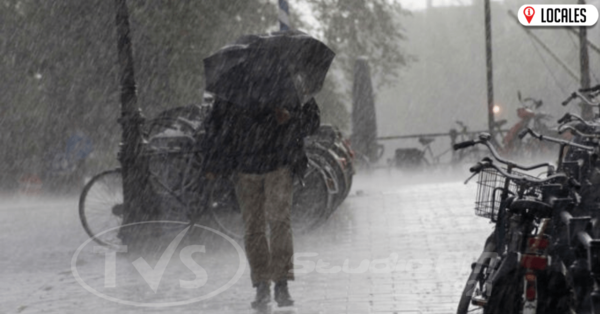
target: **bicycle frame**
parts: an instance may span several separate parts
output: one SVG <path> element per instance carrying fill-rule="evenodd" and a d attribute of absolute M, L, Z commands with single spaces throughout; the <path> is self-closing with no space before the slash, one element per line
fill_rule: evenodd
<path fill-rule="evenodd" d="M 193 208 L 206 210 L 207 206 L 202 206 L 206 204 L 199 204 L 199 206 L 193 206 L 192 201 L 198 201 L 197 196 L 202 203 L 207 199 L 202 186 L 202 177 L 197 170 L 199 166 L 198 164 L 201 160 L 200 153 L 196 148 L 196 141 L 195 137 L 199 124 L 182 117 L 178 117 L 174 119 L 168 118 L 162 118 L 156 119 L 157 125 L 167 127 L 168 130 L 174 121 L 188 130 L 182 134 L 170 135 L 167 136 L 163 135 L 154 136 L 145 141 L 141 157 L 148 160 L 148 183 L 157 187 L 161 190 L 154 193 L 164 193 L 173 199 L 186 210 L 186 215 L 191 219 L 195 216 L 201 214 L 201 212 L 194 212 Z M 174 166 L 174 160 L 180 159 L 183 162 L 175 170 L 178 176 L 177 181 L 172 185 L 165 181 L 165 177 L 161 178 L 160 170 L 164 170 L 164 167 Z M 163 168 L 156 172 L 151 166 L 152 158 L 159 158 L 158 166 Z M 161 175 L 169 175 L 168 171 Z M 196 133 L 190 136 L 191 132 Z M 162 160 L 167 160 L 166 164 Z M 162 142 L 163 138 L 167 141 Z M 161 120 L 163 125 L 160 124 Z"/>
<path fill-rule="evenodd" d="M 167 192 L 172 196 L 176 198 L 183 206 L 186 203 L 181 199 L 181 195 L 182 195 L 197 183 L 199 183 L 197 179 L 190 179 L 189 175 L 193 172 L 191 170 L 194 168 L 192 167 L 193 157 L 189 157 L 191 158 L 186 158 L 186 164 L 185 169 L 182 173 L 182 177 L 181 181 L 182 185 L 180 191 L 175 191 L 165 184 L 162 180 L 158 179 L 159 175 L 151 170 L 150 172 L 151 176 L 150 177 L 154 182 L 158 184 Z M 166 155 L 172 155 L 172 153 L 166 152 L 158 152 L 146 155 L 149 159 L 151 156 Z M 181 153 L 177 155 L 183 156 L 188 155 L 193 155 L 193 153 Z"/>

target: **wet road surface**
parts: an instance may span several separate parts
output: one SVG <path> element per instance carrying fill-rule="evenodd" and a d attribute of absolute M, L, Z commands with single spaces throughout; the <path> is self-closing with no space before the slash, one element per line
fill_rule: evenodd
<path fill-rule="evenodd" d="M 466 171 L 446 176 L 443 182 L 433 183 L 424 176 L 413 179 L 399 173 L 363 174 L 355 177 L 355 185 L 349 197 L 327 222 L 309 234 L 295 235 L 296 280 L 288 284 L 296 304 L 292 309 L 268 309 L 274 313 L 454 313 L 471 265 L 478 255 L 492 227 L 486 219 L 476 217 L 472 211 L 476 185 L 472 182 L 465 186 L 461 182 L 467 175 Z M 77 199 L 39 199 L 7 197 L 0 204 L 0 234 L 3 252 L 0 267 L 0 313 L 163 313 L 254 313 L 248 306 L 254 295 L 244 257 L 233 244 L 210 230 L 200 230 L 195 237 L 188 235 L 167 254 L 168 248 L 183 228 L 169 229 L 165 234 L 165 243 L 156 247 L 156 255 L 143 252 L 116 253 L 113 261 L 106 252 L 99 252 L 93 242 L 83 245 L 88 239 L 80 224 L 77 212 Z M 181 304 L 173 307 L 159 307 L 167 304 Z"/>

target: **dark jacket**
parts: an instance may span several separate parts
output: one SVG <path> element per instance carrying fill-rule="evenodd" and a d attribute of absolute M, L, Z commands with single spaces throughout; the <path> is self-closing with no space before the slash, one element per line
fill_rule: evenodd
<path fill-rule="evenodd" d="M 261 174 L 273 171 L 284 166 L 290 166 L 296 175 L 302 174 L 307 165 L 307 160 L 304 149 L 304 137 L 313 133 L 318 129 L 320 122 L 319 107 L 313 99 L 301 107 L 288 108 L 290 119 L 281 125 L 276 122 L 274 109 L 258 106 L 242 107 L 217 98 L 204 123 L 206 133 L 201 145 L 204 154 L 203 171 L 225 176 L 235 172 Z"/>

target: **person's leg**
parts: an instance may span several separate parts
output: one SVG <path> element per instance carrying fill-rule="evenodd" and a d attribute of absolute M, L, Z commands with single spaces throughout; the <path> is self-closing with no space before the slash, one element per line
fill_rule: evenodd
<path fill-rule="evenodd" d="M 242 212 L 242 216 L 244 221 L 245 233 L 244 241 L 246 254 L 250 265 L 252 285 L 255 287 L 262 282 L 270 283 L 270 256 L 268 243 L 266 237 L 266 225 L 264 205 L 265 198 L 264 189 L 264 175 L 246 174 L 241 173 L 237 175 L 235 186 L 236 195 Z"/>
<path fill-rule="evenodd" d="M 292 203 L 293 183 L 291 171 L 286 167 L 269 173 L 265 176 L 265 209 L 270 228 L 270 239 L 271 261 L 272 280 L 276 283 L 275 290 L 275 299 L 280 306 L 288 306 L 293 304 L 287 288 L 287 280 L 294 280 L 293 267 L 293 241 L 290 217 L 290 211 Z"/>

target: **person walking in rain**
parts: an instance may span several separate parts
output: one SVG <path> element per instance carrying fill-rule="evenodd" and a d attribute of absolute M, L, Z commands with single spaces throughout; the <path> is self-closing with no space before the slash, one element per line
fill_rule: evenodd
<path fill-rule="evenodd" d="M 270 302 L 270 283 L 274 281 L 274 297 L 279 307 L 294 305 L 288 289 L 287 281 L 294 279 L 293 270 L 293 242 L 290 218 L 293 188 L 293 176 L 302 176 L 308 162 L 304 150 L 303 138 L 317 130 L 320 122 L 318 105 L 313 100 L 296 110 L 277 108 L 253 108 L 248 111 L 216 97 L 212 112 L 206 121 L 207 135 L 203 142 L 203 150 L 208 152 L 205 157 L 205 171 L 209 177 L 217 175 L 233 175 L 236 195 L 241 208 L 245 229 L 244 241 L 246 253 L 250 266 L 252 283 L 256 290 L 256 297 L 252 304 L 252 308 L 259 308 Z M 270 232 L 267 236 L 267 226 Z"/>
<path fill-rule="evenodd" d="M 261 35 L 245 35 L 232 44 L 224 47 L 204 60 L 206 91 L 212 93 L 215 98 L 212 110 L 204 121 L 205 133 L 202 145 L 204 156 L 203 171 L 209 179 L 217 176 L 233 178 L 237 200 L 241 209 L 245 227 L 244 240 L 246 253 L 250 266 L 252 283 L 256 290 L 256 296 L 252 308 L 261 308 L 271 301 L 270 284 L 274 282 L 274 299 L 280 307 L 293 305 L 287 283 L 294 279 L 293 268 L 293 243 L 290 216 L 294 176 L 302 178 L 308 162 L 304 149 L 304 138 L 316 131 L 320 124 L 319 109 L 313 97 L 321 88 L 327 72 L 335 54 L 323 43 L 299 31 L 285 31 Z"/>

